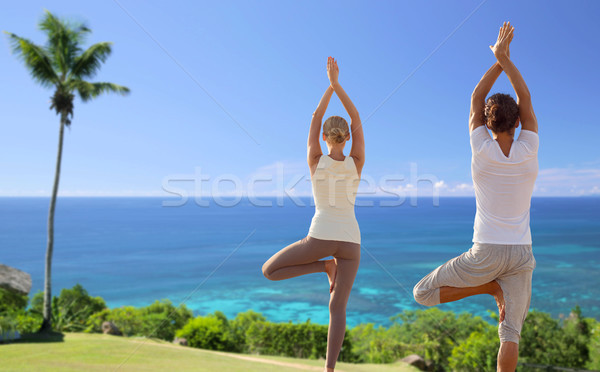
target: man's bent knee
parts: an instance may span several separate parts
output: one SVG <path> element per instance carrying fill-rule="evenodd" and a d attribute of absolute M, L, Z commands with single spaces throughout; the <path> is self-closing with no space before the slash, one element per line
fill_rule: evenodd
<path fill-rule="evenodd" d="M 413 289 L 413 294 L 415 301 L 422 305 L 427 306 L 433 306 L 439 304 L 439 295 L 437 295 L 437 289 L 433 289 L 425 288 L 418 283 Z"/>
<path fill-rule="evenodd" d="M 520 333 L 514 329 L 506 325 L 506 320 L 499 324 L 498 332 L 501 343 L 510 342 L 515 344 L 518 345 L 520 340 Z"/>

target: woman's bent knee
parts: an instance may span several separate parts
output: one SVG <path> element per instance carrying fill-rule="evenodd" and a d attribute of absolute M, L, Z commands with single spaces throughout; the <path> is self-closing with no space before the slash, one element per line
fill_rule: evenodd
<path fill-rule="evenodd" d="M 269 262 L 268 261 L 264 263 L 262 267 L 262 272 L 265 277 L 266 278 L 270 280 L 274 280 L 271 278 L 272 270 L 271 271 L 270 268 Z"/>

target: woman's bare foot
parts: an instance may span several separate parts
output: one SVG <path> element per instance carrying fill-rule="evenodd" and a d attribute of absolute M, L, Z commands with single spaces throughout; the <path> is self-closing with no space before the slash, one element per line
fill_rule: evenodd
<path fill-rule="evenodd" d="M 330 259 L 332 260 L 326 260 L 325 263 L 325 268 L 328 278 L 330 285 L 330 294 L 333 290 L 335 285 L 335 281 L 337 274 L 337 264 L 335 259 Z"/>
<path fill-rule="evenodd" d="M 502 289 L 498 283 L 498 282 L 494 280 L 494 281 L 490 282 L 490 283 L 492 287 L 492 291 L 489 293 L 495 298 L 499 311 L 499 320 L 501 323 L 504 319 L 505 315 L 505 303 Z"/>

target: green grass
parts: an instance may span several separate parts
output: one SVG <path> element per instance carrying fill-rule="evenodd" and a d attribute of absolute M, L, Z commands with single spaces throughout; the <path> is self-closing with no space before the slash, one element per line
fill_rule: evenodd
<path fill-rule="evenodd" d="M 18 371 L 105 371 L 109 370 L 130 371 L 156 371 L 160 370 L 177 371 L 260 372 L 291 370 L 323 370 L 324 360 L 313 360 L 217 352 L 175 345 L 161 340 L 82 333 L 65 333 L 43 338 L 39 336 L 30 336 L 11 344 L 0 344 L 0 370 Z M 402 362 L 392 364 L 359 364 L 337 363 L 336 370 L 352 372 L 365 371 L 383 372 L 390 371 L 418 371 Z"/>

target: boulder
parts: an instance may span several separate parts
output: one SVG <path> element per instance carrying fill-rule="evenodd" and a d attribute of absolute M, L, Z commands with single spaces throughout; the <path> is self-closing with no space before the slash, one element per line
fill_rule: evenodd
<path fill-rule="evenodd" d="M 402 359 L 401 361 L 404 362 L 421 370 L 426 370 L 427 366 L 425 361 L 421 356 L 414 354 L 412 354 Z"/>
<path fill-rule="evenodd" d="M 187 340 L 188 339 L 176 337 L 175 338 L 173 341 L 173 343 L 178 344 L 183 346 L 187 346 L 188 345 Z"/>
<path fill-rule="evenodd" d="M 109 321 L 104 321 L 102 324 L 102 330 L 104 334 L 116 335 L 121 336 L 122 334 L 120 330 L 118 328 L 113 322 Z"/>
<path fill-rule="evenodd" d="M 6 289 L 10 291 L 15 292 L 26 295 L 31 291 L 32 282 L 30 274 L 12 267 L 0 264 L 0 287 Z"/>
<path fill-rule="evenodd" d="M 427 360 L 426 363 L 425 371 L 429 372 L 433 372 L 437 369 L 435 369 L 435 365 L 432 360 Z"/>

